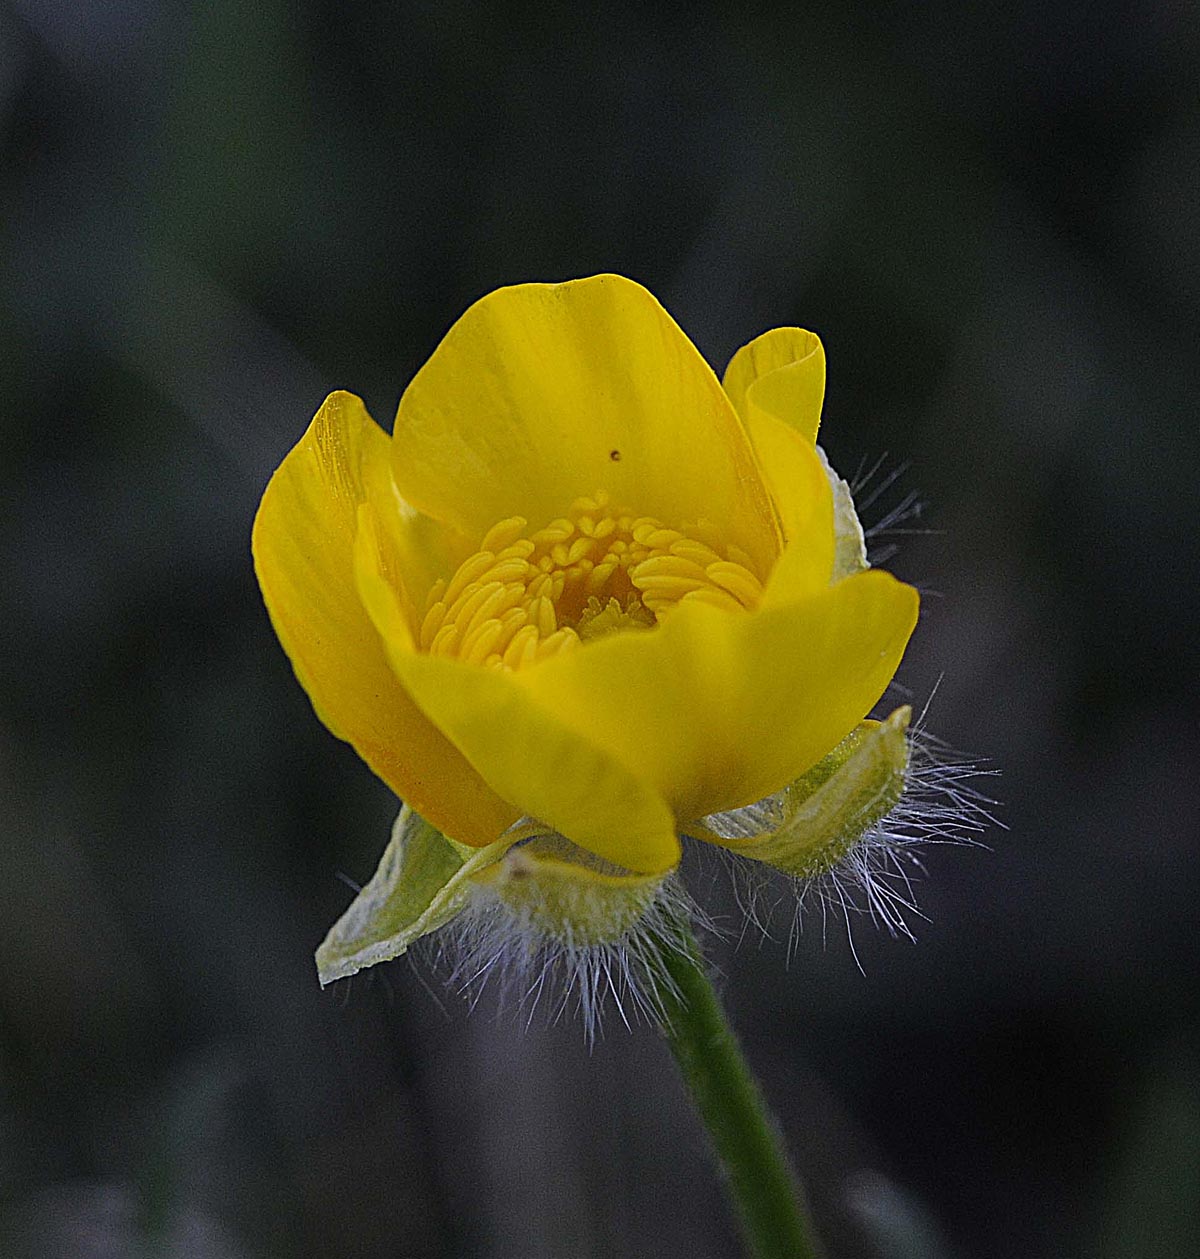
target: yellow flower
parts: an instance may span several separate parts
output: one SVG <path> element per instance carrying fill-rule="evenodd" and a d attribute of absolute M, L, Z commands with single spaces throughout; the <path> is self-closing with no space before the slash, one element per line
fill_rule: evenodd
<path fill-rule="evenodd" d="M 713 820 L 761 801 L 818 801 L 838 766 L 814 771 L 840 747 L 838 765 L 862 756 L 862 739 L 902 778 L 905 710 L 887 726 L 859 725 L 891 681 L 918 616 L 917 592 L 867 565 L 850 495 L 815 445 L 826 372 L 819 339 L 799 329 L 774 329 L 737 352 L 721 384 L 680 329 L 646 289 L 620 276 L 604 275 L 557 285 L 524 284 L 491 293 L 463 314 L 404 392 L 390 439 L 352 394 L 333 393 L 268 484 L 254 527 L 254 555 L 260 584 L 277 633 L 318 713 L 407 804 L 397 831 L 440 845 L 435 856 L 396 852 L 391 875 L 407 862 L 408 882 L 521 881 L 513 862 L 482 875 L 515 840 L 554 833 L 589 855 L 579 879 L 659 880 L 679 862 L 681 833 L 701 837 L 799 871 L 804 862 L 752 850 L 772 838 Z M 775 810 L 773 832 L 791 820 Z"/>

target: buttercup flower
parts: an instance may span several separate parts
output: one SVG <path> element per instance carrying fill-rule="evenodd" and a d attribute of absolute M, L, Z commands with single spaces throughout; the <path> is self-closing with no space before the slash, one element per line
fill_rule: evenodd
<path fill-rule="evenodd" d="M 323 983 L 395 955 L 472 904 L 495 905 L 525 929 L 602 947 L 652 908 L 680 858 L 680 835 L 710 841 L 803 877 L 827 870 L 900 798 L 907 764 L 907 708 L 880 724 L 864 720 L 891 681 L 918 616 L 917 592 L 868 564 L 850 494 L 815 444 L 826 375 L 820 340 L 799 328 L 774 329 L 738 351 L 720 383 L 682 331 L 645 288 L 613 274 L 556 285 L 525 284 L 493 292 L 464 313 L 404 392 L 390 439 L 352 394 L 333 393 L 270 481 L 254 525 L 254 559 L 275 629 L 319 715 L 406 802 L 380 869 L 317 954 Z"/>

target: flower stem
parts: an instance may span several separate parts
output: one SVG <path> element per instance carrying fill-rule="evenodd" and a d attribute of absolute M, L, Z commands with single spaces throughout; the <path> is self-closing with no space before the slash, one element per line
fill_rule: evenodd
<path fill-rule="evenodd" d="M 671 940 L 663 942 L 659 951 L 666 981 L 660 985 L 664 1033 L 725 1169 L 752 1256 L 756 1259 L 818 1259 L 820 1251 L 806 1211 L 802 1189 L 783 1148 L 781 1138 L 706 973 L 702 955 L 691 926 L 680 920 Z"/>

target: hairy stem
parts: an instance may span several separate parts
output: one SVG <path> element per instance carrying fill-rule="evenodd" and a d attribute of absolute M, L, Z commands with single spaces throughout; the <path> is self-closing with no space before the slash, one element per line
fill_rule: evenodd
<path fill-rule="evenodd" d="M 818 1259 L 820 1252 L 804 1203 L 803 1191 L 785 1153 L 778 1128 L 769 1113 L 707 974 L 696 938 L 689 924 L 677 921 L 675 938 L 661 946 L 661 962 L 667 982 L 660 984 L 663 1031 L 725 1169 L 751 1254 L 758 1259 Z"/>

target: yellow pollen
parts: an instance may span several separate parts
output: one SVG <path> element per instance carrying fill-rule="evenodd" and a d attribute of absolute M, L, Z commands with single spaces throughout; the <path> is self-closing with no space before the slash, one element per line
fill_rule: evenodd
<path fill-rule="evenodd" d="M 681 602 L 700 602 L 738 613 L 757 606 L 763 585 L 744 550 L 723 542 L 717 529 L 705 521 L 673 528 L 656 519 L 613 508 L 604 493 L 575 500 L 564 515 L 531 532 L 523 516 L 498 521 L 485 534 L 476 553 L 465 559 L 447 580 L 439 579 L 429 591 L 418 637 L 421 651 L 491 668 L 518 670 L 607 633 L 651 628 Z"/>

